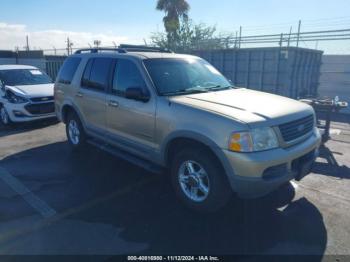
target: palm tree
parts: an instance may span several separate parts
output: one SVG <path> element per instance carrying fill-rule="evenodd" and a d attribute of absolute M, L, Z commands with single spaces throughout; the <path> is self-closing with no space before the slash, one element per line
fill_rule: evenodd
<path fill-rule="evenodd" d="M 168 33 L 168 38 L 170 37 L 169 41 L 172 38 L 176 35 L 176 31 L 180 28 L 180 19 L 184 19 L 186 22 L 188 19 L 188 12 L 190 8 L 190 7 L 186 0 L 158 0 L 156 8 L 157 10 L 166 12 L 165 13 L 165 17 L 163 19 L 164 24 L 166 32 Z"/>

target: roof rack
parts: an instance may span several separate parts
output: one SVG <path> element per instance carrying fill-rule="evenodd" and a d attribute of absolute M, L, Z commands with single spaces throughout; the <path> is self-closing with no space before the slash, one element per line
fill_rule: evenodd
<path fill-rule="evenodd" d="M 170 50 L 163 48 L 138 45 L 136 45 L 122 44 L 117 48 L 90 48 L 80 49 L 75 52 L 75 54 L 88 53 L 97 53 L 103 51 L 114 51 L 119 53 L 136 52 L 157 52 L 172 53 Z"/>
<path fill-rule="evenodd" d="M 75 54 L 79 54 L 87 52 L 88 53 L 98 53 L 100 51 L 115 51 L 119 53 L 126 53 L 126 50 L 119 48 L 87 48 L 83 49 L 80 49 L 75 52 Z"/>
<path fill-rule="evenodd" d="M 165 48 L 156 47 L 141 45 L 134 45 L 126 44 L 122 44 L 118 47 L 121 48 L 127 51 L 132 52 L 160 52 L 171 53 L 173 52 Z"/>

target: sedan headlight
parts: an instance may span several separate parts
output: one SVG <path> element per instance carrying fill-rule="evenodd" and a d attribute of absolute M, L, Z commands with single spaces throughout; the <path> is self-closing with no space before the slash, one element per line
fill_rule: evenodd
<path fill-rule="evenodd" d="M 6 96 L 7 98 L 10 103 L 19 104 L 28 102 L 28 99 L 25 98 L 17 95 L 12 92 L 8 90 L 6 93 Z"/>
<path fill-rule="evenodd" d="M 273 129 L 269 127 L 262 128 L 258 128 L 250 130 L 251 131 L 233 133 L 230 138 L 229 145 L 229 150 L 237 152 L 253 152 L 262 151 L 270 149 L 277 148 L 278 146 L 278 140 L 276 135 Z"/>

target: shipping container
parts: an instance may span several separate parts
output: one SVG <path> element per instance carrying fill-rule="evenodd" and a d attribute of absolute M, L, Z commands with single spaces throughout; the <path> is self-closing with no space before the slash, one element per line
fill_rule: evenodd
<path fill-rule="evenodd" d="M 317 96 L 317 92 L 319 81 L 321 61 L 323 52 L 318 50 L 307 49 L 294 47 L 273 47 L 269 48 L 248 48 L 234 49 L 193 51 L 192 54 L 199 56 L 211 63 L 222 73 L 237 86 L 281 95 L 297 99 L 296 98 L 308 95 L 313 96 Z"/>

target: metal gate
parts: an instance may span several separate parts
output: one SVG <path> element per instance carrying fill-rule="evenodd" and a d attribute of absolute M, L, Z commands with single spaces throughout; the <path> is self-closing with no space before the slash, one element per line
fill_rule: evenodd
<path fill-rule="evenodd" d="M 63 64 L 66 58 L 66 56 L 45 56 L 46 62 L 46 73 L 54 80 L 55 80 L 61 67 Z"/>

